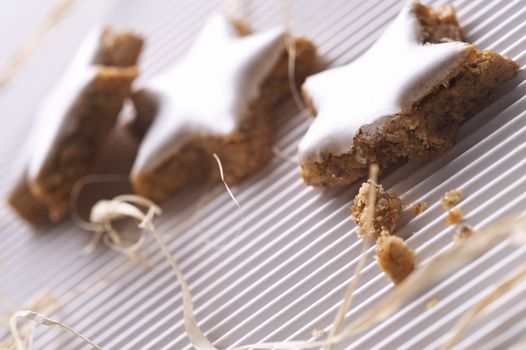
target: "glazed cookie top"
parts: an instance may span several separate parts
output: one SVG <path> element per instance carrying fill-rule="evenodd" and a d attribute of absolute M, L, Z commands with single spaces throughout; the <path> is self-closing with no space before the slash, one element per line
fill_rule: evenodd
<path fill-rule="evenodd" d="M 62 135 L 66 135 L 73 131 L 75 121 L 68 117 L 72 111 L 77 98 L 82 90 L 97 74 L 97 67 L 93 64 L 104 28 L 95 26 L 89 33 L 80 46 L 71 62 L 48 95 L 42 102 L 37 110 L 36 123 L 32 131 L 30 140 L 31 148 L 31 155 L 28 166 L 27 175 L 30 179 L 36 178 Z"/>
<path fill-rule="evenodd" d="M 326 155 L 342 155 L 350 152 L 354 137 L 361 128 L 363 132 L 374 131 L 382 127 L 382 119 L 411 108 L 412 104 L 427 94 L 436 86 L 444 81 L 466 57 L 468 44 L 460 42 L 422 43 L 420 24 L 414 12 L 414 2 L 408 2 L 394 21 L 370 49 L 355 61 L 347 65 L 325 71 L 307 78 L 303 86 L 304 92 L 312 102 L 312 107 L 317 111 L 317 115 L 299 146 L 299 158 L 301 162 L 321 162 Z"/>
<path fill-rule="evenodd" d="M 222 15 L 216 14 L 207 21 L 194 44 L 186 55 L 170 69 L 145 84 L 141 90 L 156 105 L 156 115 L 139 149 L 132 173 L 138 173 L 153 169 L 175 153 L 191 139 L 197 136 L 225 135 L 234 131 L 248 111 L 249 104 L 258 97 L 260 85 L 270 72 L 284 49 L 285 28 L 276 28 L 265 32 L 242 36 L 233 23 Z"/>

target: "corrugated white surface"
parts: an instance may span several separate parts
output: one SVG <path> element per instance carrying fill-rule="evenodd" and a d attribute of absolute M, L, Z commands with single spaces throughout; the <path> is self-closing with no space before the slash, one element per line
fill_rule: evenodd
<path fill-rule="evenodd" d="M 357 262 L 360 247 L 347 209 L 358 187 L 339 190 L 318 191 L 304 186 L 295 166 L 276 157 L 264 170 L 233 190 L 246 214 L 238 233 L 240 214 L 220 186 L 211 186 L 181 194 L 165 205 L 165 212 L 158 225 L 186 275 L 195 298 L 196 312 L 201 327 L 218 347 L 259 341 L 309 338 L 312 330 L 326 328 L 331 322 Z M 48 290 L 60 296 L 77 287 L 83 287 L 110 274 L 109 283 L 100 284 L 75 298 L 54 315 L 109 349 L 190 349 L 182 324 L 180 289 L 173 274 L 151 239 L 146 243 L 153 267 L 135 266 L 114 252 L 101 247 L 91 257 L 79 254 L 90 236 L 66 222 L 47 232 L 32 233 L 3 203 L 0 207 L 0 290 L 19 303 Z M 448 189 L 461 189 L 467 196 L 461 206 L 469 223 L 478 227 L 506 215 L 526 210 L 526 84 L 523 77 L 511 84 L 497 101 L 462 127 L 457 146 L 445 155 L 426 165 L 405 165 L 382 180 L 386 187 L 399 193 L 405 202 L 426 201 L 432 205 L 427 212 L 405 224 L 399 231 L 416 250 L 421 263 L 449 245 L 454 229 L 444 226 L 445 213 L 437 201 Z M 95 21 L 127 25 L 147 35 L 148 45 L 142 59 L 143 80 L 162 69 L 186 50 L 208 14 L 222 6 L 221 1 L 195 0 L 148 0 L 95 1 L 79 0 L 69 16 L 47 38 L 42 47 L 8 89 L 0 92 L 2 116 L 0 163 L 4 176 L 0 180 L 2 196 L 8 191 L 16 176 L 14 170 L 20 162 L 19 151 L 37 104 L 72 55 L 76 44 Z M 339 348 L 358 349 L 412 349 L 437 348 L 458 318 L 493 285 L 514 268 L 526 262 L 526 250 L 499 245 L 403 308 L 398 314 Z M 376 39 L 386 25 L 403 4 L 397 0 L 349 1 L 296 0 L 292 4 L 294 30 L 314 39 L 328 65 L 341 65 L 354 59 Z M 493 49 L 515 58 L 523 68 L 526 62 L 526 0 L 454 0 L 466 38 L 483 48 Z M 456 346 L 460 349 L 505 349 L 518 340 L 526 330 L 526 287 L 525 283 L 486 311 Z M 5 4 L 1 16 L 2 61 L 53 7 L 53 2 L 27 0 Z M 393 288 L 373 261 L 373 247 L 348 317 L 353 318 L 371 308 Z M 291 102 L 279 109 L 280 126 L 275 145 L 292 157 L 309 121 L 308 111 L 299 113 Z M 279 2 L 253 0 L 244 9 L 255 28 L 266 28 L 283 21 Z M 78 349 L 83 345 L 56 330 L 39 330 L 36 345 L 39 349 Z M 212 192 L 221 193 L 203 204 L 200 195 Z M 435 297 L 440 303 L 429 311 L 424 304 Z M 0 337 L 7 336 L 7 329 L 1 329 Z"/>

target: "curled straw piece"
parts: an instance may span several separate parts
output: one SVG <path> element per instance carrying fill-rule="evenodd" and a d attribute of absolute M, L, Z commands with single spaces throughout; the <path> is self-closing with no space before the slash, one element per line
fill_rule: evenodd
<path fill-rule="evenodd" d="M 49 318 L 36 312 L 27 310 L 24 310 L 14 313 L 10 320 L 10 325 L 12 337 L 16 345 L 16 350 L 31 350 L 32 348 L 35 327 L 32 327 L 28 333 L 23 335 L 19 332 L 17 323 L 19 318 L 24 318 L 35 322 L 42 325 L 53 327 L 58 327 L 64 329 L 93 347 L 94 349 L 101 350 L 102 348 L 88 338 L 79 333 L 70 327 L 61 322 Z"/>
<path fill-rule="evenodd" d="M 132 259 L 136 261 L 144 260 L 139 256 L 138 252 L 143 243 L 145 238 L 144 231 L 142 231 L 138 239 L 130 245 L 126 245 L 121 239 L 122 235 L 113 227 L 112 222 L 119 219 L 126 218 L 132 218 L 139 222 L 138 227 L 144 230 L 144 220 L 148 219 L 145 214 L 139 208 L 146 208 L 154 214 L 151 215 L 159 215 L 163 212 L 155 203 L 145 198 L 134 195 L 119 195 L 110 200 L 99 200 L 93 207 L 90 214 L 90 222 L 95 225 L 94 228 L 96 240 L 102 237 L 104 243 L 116 251 L 126 254 Z"/>
<path fill-rule="evenodd" d="M 199 350 L 217 350 L 208 339 L 198 326 L 194 316 L 192 296 L 185 278 L 181 270 L 153 224 L 154 217 L 162 214 L 162 210 L 152 201 L 140 196 L 134 195 L 119 195 L 110 200 L 100 200 L 93 206 L 90 215 L 90 222 L 83 226 L 88 227 L 98 235 L 102 235 L 107 234 L 111 240 L 119 244 L 120 236 L 119 232 L 113 227 L 112 222 L 119 219 L 128 218 L 134 219 L 138 222 L 138 226 L 141 230 L 151 233 L 154 237 L 161 250 L 173 269 L 180 284 L 183 294 L 183 311 L 185 331 L 195 348 Z M 240 211 L 241 207 L 225 180 L 222 164 L 220 159 L 214 152 L 213 156 L 218 164 L 221 179 L 229 195 Z M 139 247 L 144 239 L 143 233 L 140 240 L 132 248 Z M 127 251 L 121 251 L 127 253 Z"/>
<path fill-rule="evenodd" d="M 241 217 L 240 218 L 238 231 L 237 236 L 238 234 L 238 237 L 241 232 L 243 227 L 243 223 L 245 218 L 243 210 L 240 205 L 230 188 L 226 181 L 224 176 L 224 172 L 221 161 L 217 154 L 213 152 L 213 157 L 214 157 L 217 163 L 219 169 L 220 175 L 221 180 L 225 187 L 229 195 L 237 207 L 239 211 Z"/>
<path fill-rule="evenodd" d="M 239 203 L 233 194 L 230 188 L 225 180 L 224 173 L 221 161 L 217 154 L 213 152 L 213 157 L 214 157 L 217 163 L 219 169 L 221 181 L 222 181 L 229 195 L 239 209 L 241 210 L 241 207 Z"/>
<path fill-rule="evenodd" d="M 93 252 L 98 243 L 102 240 L 104 244 L 116 251 L 127 255 L 136 262 L 144 263 L 144 259 L 138 252 L 144 241 L 144 235 L 143 231 L 133 243 L 126 243 L 116 231 L 111 224 L 104 222 L 97 212 L 92 213 L 93 217 L 88 221 L 83 220 L 79 215 L 77 207 L 79 195 L 84 188 L 88 185 L 106 183 L 128 183 L 128 177 L 121 175 L 92 175 L 81 178 L 73 187 L 70 198 L 71 218 L 75 225 L 83 229 L 94 232 L 91 240 L 83 250 L 84 255 Z M 118 204 L 128 208 L 122 208 L 122 210 L 134 211 L 126 202 Z M 105 205 L 110 205 L 102 200 L 98 207 L 98 211 Z M 137 218 L 138 213 L 136 212 L 128 215 Z M 116 216 L 113 220 L 117 219 Z"/>
<path fill-rule="evenodd" d="M 200 329 L 196 322 L 194 314 L 192 297 L 187 283 L 181 270 L 153 224 L 154 217 L 161 214 L 161 209 L 151 201 L 145 198 L 134 195 L 124 195 L 115 197 L 111 200 L 102 200 L 96 203 L 92 209 L 90 219 L 92 222 L 104 228 L 110 227 L 113 220 L 129 217 L 138 221 L 138 227 L 152 234 L 175 273 L 182 289 L 183 295 L 183 305 L 184 325 L 187 334 L 195 348 L 201 350 L 211 350 L 215 349 L 208 339 Z"/>
<path fill-rule="evenodd" d="M 34 300 L 27 303 L 27 305 L 21 308 L 14 304 L 7 296 L 1 295 L 0 302 L 5 306 L 8 311 L 0 317 L 0 325 L 9 324 L 14 316 L 19 310 L 27 309 L 34 310 L 33 312 L 46 313 L 51 313 L 55 312 L 58 306 L 55 296 L 49 293 L 45 293 L 45 294 Z M 34 322 L 24 324 L 24 325 L 11 334 L 11 336 L 0 343 L 0 350 L 10 350 L 21 349 L 17 345 L 14 334 L 18 332 L 19 336 L 17 339 L 19 344 L 21 339 L 25 346 L 22 349 L 31 349 L 36 325 Z"/>
<path fill-rule="evenodd" d="M 346 315 L 351 305 L 354 292 L 358 286 L 360 274 L 366 263 L 367 252 L 370 242 L 370 234 L 373 224 L 376 199 L 376 186 L 379 170 L 378 165 L 374 164 L 370 166 L 369 173 L 369 177 L 373 184 L 370 188 L 368 199 L 368 204 L 364 226 L 365 232 L 369 233 L 363 238 L 362 246 L 362 250 L 360 254 L 360 259 L 356 267 L 354 275 L 346 293 L 341 306 L 337 313 L 329 336 L 334 336 L 339 333 L 344 323 Z M 332 344 L 328 344 L 325 348 L 325 350 L 332 350 Z"/>
<path fill-rule="evenodd" d="M 288 78 L 289 88 L 291 92 L 293 100 L 296 105 L 300 111 L 306 109 L 306 106 L 297 87 L 295 76 L 295 65 L 297 53 L 296 48 L 296 42 L 292 31 L 292 27 L 290 23 L 292 18 L 292 12 L 291 7 L 289 1 L 285 0 L 279 0 L 283 11 L 284 21 L 286 30 L 284 38 L 285 47 L 288 55 L 288 68 L 287 70 L 288 74 Z"/>

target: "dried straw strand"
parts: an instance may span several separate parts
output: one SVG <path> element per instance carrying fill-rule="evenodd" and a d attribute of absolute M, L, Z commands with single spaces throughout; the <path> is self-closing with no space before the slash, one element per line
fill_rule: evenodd
<path fill-rule="evenodd" d="M 102 348 L 88 338 L 81 334 L 62 322 L 51 319 L 39 313 L 28 310 L 23 310 L 15 313 L 10 320 L 10 327 L 12 336 L 17 350 L 31 350 L 32 346 L 35 327 L 32 328 L 28 335 L 22 335 L 18 329 L 18 319 L 24 318 L 37 323 L 37 324 L 52 327 L 58 327 L 68 332 L 81 339 L 86 343 L 92 346 L 94 349 L 101 350 Z"/>
<path fill-rule="evenodd" d="M 496 300 L 505 294 L 526 278 L 526 266 L 523 266 L 512 275 L 502 282 L 497 285 L 493 290 L 471 308 L 454 327 L 450 336 L 441 349 L 444 350 L 448 350 L 452 348 L 455 343 L 459 340 L 463 333 L 474 319 L 488 306 Z"/>
<path fill-rule="evenodd" d="M 453 245 L 444 252 L 416 270 L 409 276 L 375 308 L 356 320 L 346 327 L 338 334 L 319 341 L 306 341 L 270 342 L 237 347 L 231 350 L 262 349 L 307 349 L 323 347 L 331 344 L 335 345 L 347 339 L 392 315 L 400 306 L 456 269 L 464 265 L 497 244 L 507 239 L 515 243 L 517 239 L 512 240 L 509 238 L 526 237 L 526 216 L 497 221 L 476 232 L 473 236 L 458 244 Z"/>
<path fill-rule="evenodd" d="M 285 47 L 288 55 L 287 68 L 289 88 L 294 102 L 300 111 L 306 109 L 306 106 L 297 87 L 295 76 L 295 65 L 297 54 L 296 46 L 296 42 L 293 33 L 291 23 L 292 17 L 292 12 L 290 4 L 288 0 L 278 0 L 282 8 L 285 26 L 286 30 L 284 38 Z"/>
<path fill-rule="evenodd" d="M 376 187 L 379 169 L 377 165 L 374 164 L 370 166 L 369 173 L 370 171 L 369 178 L 372 183 L 372 185 L 368 194 L 368 203 L 365 221 L 364 224 L 364 228 L 367 233 L 362 242 L 362 249 L 360 255 L 360 259 L 356 267 L 353 278 L 347 290 L 341 305 L 337 313 L 331 330 L 328 336 L 334 336 L 339 333 L 344 323 L 346 315 L 351 305 L 354 292 L 358 285 L 361 272 L 366 263 L 367 254 L 366 253 L 370 244 L 370 235 L 373 224 L 376 200 Z M 325 350 L 332 350 L 332 344 L 328 344 L 325 348 Z"/>
<path fill-rule="evenodd" d="M 20 71 L 33 54 L 39 47 L 48 33 L 62 20 L 76 1 L 77 0 L 60 0 L 58 4 L 52 12 L 22 46 L 11 58 L 7 66 L 0 74 L 0 89 L 4 88 Z"/>
<path fill-rule="evenodd" d="M 213 152 L 213 157 L 214 157 L 217 163 L 219 169 L 221 181 L 222 181 L 229 195 L 234 202 L 240 211 L 241 207 L 239 203 L 232 192 L 230 188 L 225 180 L 224 173 L 221 161 L 217 154 Z"/>
<path fill-rule="evenodd" d="M 194 347 L 199 350 L 217 350 L 210 342 L 206 336 L 199 327 L 195 319 L 192 297 L 188 285 L 184 276 L 176 261 L 171 254 L 167 246 L 153 224 L 154 217 L 161 214 L 161 210 L 152 202 L 142 197 L 134 195 L 115 196 L 112 200 L 99 201 L 95 205 L 91 212 L 97 211 L 98 215 L 91 215 L 90 218 L 97 218 L 97 223 L 111 225 L 111 221 L 117 218 L 129 217 L 139 221 L 138 227 L 152 234 L 166 259 L 167 259 L 175 273 L 180 284 L 183 294 L 183 313 L 185 330 Z M 131 210 L 128 206 L 120 205 L 124 203 L 128 204 L 137 210 Z M 146 207 L 146 212 L 140 209 Z"/>

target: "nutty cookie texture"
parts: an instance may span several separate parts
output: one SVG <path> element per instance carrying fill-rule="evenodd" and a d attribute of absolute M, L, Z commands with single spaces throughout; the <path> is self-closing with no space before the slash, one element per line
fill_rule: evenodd
<path fill-rule="evenodd" d="M 454 8 L 448 5 L 434 9 L 417 3 L 409 2 L 391 25 L 374 45 L 362 56 L 348 65 L 327 70 L 309 77 L 303 85 L 303 92 L 310 108 L 316 117 L 299 146 L 299 155 L 302 177 L 308 185 L 334 187 L 349 185 L 365 177 L 370 164 L 377 163 L 381 169 L 386 169 L 406 160 L 415 161 L 430 161 L 454 146 L 456 132 L 463 121 L 472 116 L 489 104 L 498 88 L 505 82 L 517 76 L 519 69 L 518 64 L 509 58 L 492 51 L 479 50 L 476 46 L 461 41 L 462 37 Z"/>
<path fill-rule="evenodd" d="M 360 187 L 358 195 L 354 198 L 354 202 L 351 209 L 353 218 L 353 222 L 359 226 L 358 233 L 361 236 L 370 236 L 375 239 L 383 235 L 389 235 L 394 233 L 402 207 L 402 203 L 399 197 L 393 192 L 386 192 L 381 184 L 376 184 L 369 180 Z M 365 232 L 364 225 L 367 215 L 367 208 L 369 204 L 369 193 L 374 185 L 376 194 L 376 200 L 373 218 L 373 224 L 370 232 Z"/>
<path fill-rule="evenodd" d="M 399 284 L 408 276 L 412 273 L 415 268 L 416 262 L 416 256 L 415 251 L 408 247 L 404 240 L 396 236 L 381 236 L 377 242 L 377 259 L 381 268 L 389 279 L 395 284 Z"/>
<path fill-rule="evenodd" d="M 135 192 L 156 201 L 162 201 L 175 192 L 190 185 L 219 180 L 220 176 L 213 154 L 217 154 L 222 163 L 226 181 L 233 186 L 261 168 L 271 156 L 271 144 L 275 126 L 273 111 L 277 104 L 290 96 L 288 63 L 289 59 L 285 43 L 286 33 L 285 28 L 277 28 L 259 33 L 251 33 L 247 26 L 240 22 L 234 22 L 218 14 L 208 19 L 194 44 L 183 58 L 165 72 L 145 83 L 133 96 L 138 112 L 135 134 L 144 135 L 131 175 L 131 179 Z M 316 62 L 316 50 L 313 44 L 303 38 L 296 38 L 295 77 L 299 82 L 314 70 Z"/>
<path fill-rule="evenodd" d="M 358 225 L 358 235 L 365 237 L 369 237 L 376 240 L 377 247 L 376 252 L 376 258 L 381 268 L 389 280 L 395 284 L 399 284 L 414 270 L 416 263 L 416 255 L 413 249 L 410 248 L 403 239 L 394 235 L 401 210 L 402 210 L 402 202 L 396 193 L 392 192 L 386 192 L 381 184 L 377 184 L 370 179 L 363 183 L 354 199 L 353 205 L 351 209 L 352 213 L 353 222 Z M 371 191 L 374 191 L 376 200 L 372 217 L 372 226 L 368 233 L 365 229 L 369 207 L 370 209 L 369 196 Z"/>
<path fill-rule="evenodd" d="M 72 62 L 38 109 L 34 128 L 30 138 L 31 145 L 28 165 L 9 198 L 9 203 L 20 216 L 32 224 L 39 225 L 50 221 L 55 222 L 63 218 L 69 211 L 71 190 L 77 181 L 90 173 L 101 147 L 114 125 L 125 99 L 129 94 L 131 85 L 138 74 L 137 61 L 143 45 L 143 39 L 134 33 L 106 28 L 95 28 L 81 45 Z"/>

